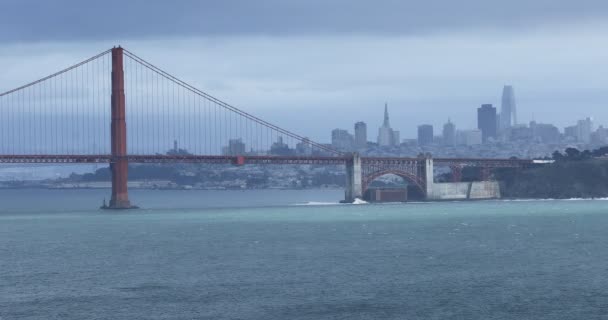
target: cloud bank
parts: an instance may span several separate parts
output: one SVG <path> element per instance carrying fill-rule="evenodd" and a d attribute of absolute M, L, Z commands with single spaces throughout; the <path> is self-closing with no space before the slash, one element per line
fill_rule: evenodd
<path fill-rule="evenodd" d="M 351 128 L 354 121 L 367 120 L 372 139 L 381 122 L 383 102 L 389 102 L 393 125 L 407 137 L 414 137 L 417 124 L 430 123 L 438 127 L 449 117 L 461 128 L 476 127 L 476 108 L 483 103 L 499 104 L 502 85 L 507 83 L 515 85 L 520 119 L 555 123 L 563 127 L 578 118 L 594 116 L 598 122 L 607 123 L 608 46 L 604 41 L 608 26 L 604 21 L 608 12 L 608 1 L 481 1 L 302 1 L 175 1 L 171 5 L 131 0 L 125 4 L 115 0 L 102 2 L 9 0 L 0 12 L 0 64 L 4 69 L 0 76 L 0 91 L 15 87 L 83 59 L 118 43 L 179 77 L 216 96 L 283 126 L 325 142 L 332 127 Z M 337 116 L 327 117 L 321 111 L 329 109 Z"/>

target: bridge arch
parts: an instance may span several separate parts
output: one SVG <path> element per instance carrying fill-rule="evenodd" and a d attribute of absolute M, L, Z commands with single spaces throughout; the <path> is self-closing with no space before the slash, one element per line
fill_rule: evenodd
<path fill-rule="evenodd" d="M 365 194 L 369 188 L 370 184 L 376 179 L 380 177 L 385 175 L 392 174 L 400 177 L 409 183 L 413 185 L 420 191 L 422 195 L 426 195 L 425 181 L 418 176 L 406 171 L 397 169 L 384 169 L 369 174 L 363 177 L 362 190 L 363 194 Z"/>

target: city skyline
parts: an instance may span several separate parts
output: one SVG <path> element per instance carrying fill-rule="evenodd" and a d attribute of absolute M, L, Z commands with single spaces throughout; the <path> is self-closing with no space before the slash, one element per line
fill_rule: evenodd
<path fill-rule="evenodd" d="M 460 127 L 456 130 L 456 124 L 448 116 L 448 122 L 438 126 L 432 124 L 442 120 L 435 118 L 424 121 L 416 126 L 417 133 L 412 136 L 400 137 L 399 143 L 409 140 L 418 140 L 418 145 L 427 145 L 432 144 L 434 138 L 445 138 L 446 125 L 454 126 L 454 128 L 448 128 L 448 132 L 454 131 L 454 144 L 458 141 L 464 144 L 469 144 L 462 142 L 471 139 L 476 142 L 478 134 L 474 131 L 479 131 L 480 143 L 509 139 L 504 137 L 505 134 L 512 135 L 521 135 L 521 130 L 527 128 L 531 130 L 543 130 L 543 140 L 555 140 L 545 137 L 551 131 L 557 129 L 557 133 L 565 136 L 575 137 L 577 141 L 587 143 L 591 142 L 591 136 L 595 129 L 604 127 L 601 123 L 594 123 L 593 117 L 585 116 L 575 117 L 576 121 L 571 121 L 568 125 L 561 127 L 547 121 L 533 119 L 517 122 L 515 88 L 511 85 L 504 85 L 501 100 L 501 112 L 490 103 L 483 103 L 476 111 L 476 126 L 470 127 Z M 400 131 L 392 129 L 389 119 L 388 103 L 384 103 L 384 119 L 379 128 L 377 144 L 384 147 L 397 145 L 390 138 L 393 131 L 399 136 Z M 342 137 L 348 137 L 349 129 L 339 129 Z M 371 126 L 366 122 L 360 121 L 356 124 L 363 124 L 366 129 Z M 502 117 L 503 113 L 509 115 L 509 119 Z M 339 146 L 343 147 L 349 143 L 345 142 Z M 425 137 L 421 141 L 421 135 Z M 369 139 L 368 142 L 375 142 Z M 438 129 L 443 127 L 443 131 Z"/>

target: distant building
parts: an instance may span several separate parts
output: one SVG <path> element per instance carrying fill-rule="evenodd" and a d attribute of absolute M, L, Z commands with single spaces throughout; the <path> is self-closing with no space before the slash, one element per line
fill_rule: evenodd
<path fill-rule="evenodd" d="M 417 147 L 417 139 L 403 139 L 401 145 L 406 147 L 413 148 Z"/>
<path fill-rule="evenodd" d="M 437 145 L 445 145 L 443 140 L 443 136 L 441 135 L 435 135 L 433 139 L 433 143 Z"/>
<path fill-rule="evenodd" d="M 515 99 L 514 88 L 510 85 L 505 85 L 503 89 L 502 98 L 501 110 L 500 115 L 500 123 L 501 121 L 500 130 L 506 130 L 517 124 L 516 102 Z"/>
<path fill-rule="evenodd" d="M 530 142 L 534 140 L 534 136 L 532 128 L 529 127 L 524 124 L 520 124 L 522 125 L 517 125 L 513 126 L 509 129 L 510 135 L 510 140 L 513 141 L 526 142 Z"/>
<path fill-rule="evenodd" d="M 591 135 L 591 142 L 593 143 L 600 144 L 604 144 L 608 143 L 608 129 L 604 128 L 603 126 L 599 126 L 597 130 Z"/>
<path fill-rule="evenodd" d="M 224 147 L 223 152 L 224 155 L 244 155 L 246 151 L 245 145 L 242 141 L 242 139 L 238 138 L 240 139 L 230 139 L 229 142 L 228 146 Z"/>
<path fill-rule="evenodd" d="M 355 124 L 355 139 L 354 137 L 355 143 L 355 148 L 358 149 L 363 149 L 367 148 L 367 126 L 365 122 L 358 122 L 356 123 Z"/>
<path fill-rule="evenodd" d="M 442 134 L 443 138 L 443 144 L 447 146 L 454 146 L 456 143 L 456 128 L 454 124 L 448 119 L 448 122 L 443 126 L 443 130 Z"/>
<path fill-rule="evenodd" d="M 390 127 L 390 124 L 387 104 L 385 104 L 384 116 L 384 120 L 383 124 L 379 129 L 377 141 L 379 146 L 383 147 L 387 147 L 399 145 L 400 141 L 399 132 L 394 130 Z"/>
<path fill-rule="evenodd" d="M 500 113 L 497 113 L 496 118 L 496 124 L 497 130 L 500 135 L 502 135 L 501 122 L 501 120 Z"/>
<path fill-rule="evenodd" d="M 434 135 L 433 130 L 433 126 L 428 124 L 426 124 L 418 126 L 418 143 L 420 146 L 424 146 L 432 144 Z"/>
<path fill-rule="evenodd" d="M 591 135 L 593 131 L 593 120 L 589 117 L 585 118 L 587 119 L 579 120 L 577 123 L 577 140 L 578 142 L 589 143 L 591 142 Z"/>
<path fill-rule="evenodd" d="M 578 136 L 578 128 L 575 124 L 574 126 L 569 126 L 564 128 L 564 137 L 568 140 L 576 140 Z"/>
<path fill-rule="evenodd" d="M 332 147 L 338 150 L 349 151 L 353 149 L 354 141 L 353 137 L 347 130 L 341 129 L 333 129 L 332 132 Z"/>
<path fill-rule="evenodd" d="M 482 133 L 482 142 L 486 143 L 490 139 L 496 139 L 497 135 L 497 130 L 496 123 L 497 125 L 496 114 L 496 109 L 490 104 L 483 104 L 477 111 L 477 118 L 478 128 Z"/>
<path fill-rule="evenodd" d="M 187 155 L 191 154 L 185 149 L 182 149 L 178 147 L 178 141 L 174 139 L 173 148 L 166 152 L 166 154 L 171 155 Z"/>
<path fill-rule="evenodd" d="M 537 123 L 533 121 L 530 124 L 530 128 L 532 131 L 533 136 L 535 141 L 546 143 L 554 144 L 560 142 L 560 133 L 558 128 L 551 124 L 547 124 Z"/>
<path fill-rule="evenodd" d="M 461 145 L 465 145 L 469 146 L 478 145 L 482 144 L 482 132 L 479 130 L 466 130 L 462 131 L 457 131 L 457 144 Z"/>
<path fill-rule="evenodd" d="M 276 139 L 278 140 L 272 144 L 270 149 L 270 153 L 274 155 L 291 155 L 295 152 L 294 151 L 293 149 L 290 149 L 289 145 L 283 142 L 283 138 L 284 137 L 280 136 Z"/>
<path fill-rule="evenodd" d="M 312 146 L 310 143 L 310 142 L 309 138 L 304 138 L 302 141 L 296 144 L 296 153 L 299 155 L 311 155 L 312 153 Z"/>
<path fill-rule="evenodd" d="M 392 133 L 392 140 L 393 146 L 399 146 L 400 144 L 400 131 L 396 130 L 393 130 Z"/>

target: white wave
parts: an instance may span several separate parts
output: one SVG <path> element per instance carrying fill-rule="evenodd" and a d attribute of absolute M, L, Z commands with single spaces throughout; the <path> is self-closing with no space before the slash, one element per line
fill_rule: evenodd
<path fill-rule="evenodd" d="M 310 202 L 302 203 L 297 203 L 294 205 L 301 206 L 318 206 L 335 205 L 340 205 L 340 203 L 336 202 L 322 202 L 308 201 Z"/>
<path fill-rule="evenodd" d="M 368 202 L 363 200 L 359 198 L 357 198 L 351 203 L 354 204 L 368 204 Z"/>

